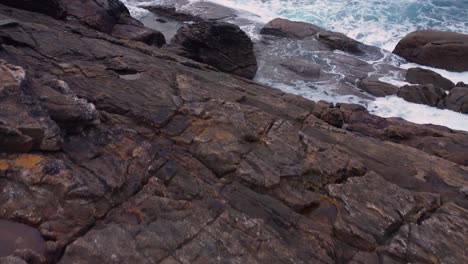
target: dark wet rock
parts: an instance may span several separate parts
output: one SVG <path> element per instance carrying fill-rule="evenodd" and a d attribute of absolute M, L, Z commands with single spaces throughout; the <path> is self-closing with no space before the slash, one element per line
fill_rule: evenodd
<path fill-rule="evenodd" d="M 39 1 L 23 0 L 2 0 L 1 3 L 2 4 L 25 10 L 41 13 L 60 19 L 64 18 L 67 13 L 66 8 L 63 3 L 63 0 L 43 0 Z"/>
<path fill-rule="evenodd" d="M 410 102 L 432 106 L 436 106 L 445 96 L 445 91 L 441 88 L 435 86 L 431 84 L 425 85 L 406 85 L 401 87 L 397 95 L 405 100 Z"/>
<path fill-rule="evenodd" d="M 407 70 L 406 77 L 406 81 L 412 84 L 421 84 L 419 85 L 431 84 L 437 87 L 439 87 L 445 90 L 451 90 L 455 85 L 453 82 L 445 78 L 439 74 L 430 70 L 419 68 L 411 68 Z"/>
<path fill-rule="evenodd" d="M 75 20 L 86 25 L 105 33 L 111 34 L 116 37 L 129 40 L 137 41 L 160 47 L 165 43 L 164 36 L 158 31 L 147 28 L 139 21 L 131 17 L 129 12 L 125 5 L 118 0 L 85 0 L 81 1 L 69 0 L 51 0 L 41 1 L 40 4 L 36 1 L 22 0 L 6 0 L 1 2 L 4 4 L 31 11 L 43 13 L 59 19 Z"/>
<path fill-rule="evenodd" d="M 110 33 L 113 27 L 117 24 L 121 17 L 130 15 L 128 10 L 124 4 L 118 0 L 85 0 L 81 1 L 71 0 L 60 0 L 66 8 L 68 17 L 74 18 L 87 25 L 105 33 Z"/>
<path fill-rule="evenodd" d="M 424 65 L 440 68 L 452 71 L 468 71 L 468 43 L 468 35 L 457 33 L 432 30 L 421 30 L 409 34 L 400 41 L 393 52 L 394 53 L 410 61 Z"/>
<path fill-rule="evenodd" d="M 232 24 L 220 22 L 202 22 L 182 26 L 171 41 L 172 46 L 180 47 L 179 54 L 194 60 L 208 64 L 224 72 L 230 73 L 251 79 L 254 77 L 257 69 L 257 63 L 253 48 L 253 44 L 249 37 L 237 26 Z"/>
<path fill-rule="evenodd" d="M 295 73 L 308 80 L 317 80 L 320 78 L 321 72 L 321 66 L 317 64 L 311 64 L 303 61 L 299 61 L 295 60 L 293 61 L 288 61 L 280 64 L 280 65 L 289 70 Z"/>
<path fill-rule="evenodd" d="M 365 78 L 359 82 L 358 87 L 368 93 L 377 97 L 384 97 L 390 95 L 394 95 L 398 93 L 399 89 L 398 87 L 391 84 L 380 81 L 378 79 L 372 78 Z"/>
<path fill-rule="evenodd" d="M 4 220 L 0 220 L 0 263 L 7 262 L 7 259 L 1 261 L 1 257 L 12 255 L 18 255 L 32 263 L 44 263 L 46 259 L 46 243 L 37 229 L 23 224 Z M 9 260 L 12 264 L 19 261 L 11 258 Z"/>
<path fill-rule="evenodd" d="M 14 223 L 21 223 L 37 231 L 46 243 L 45 262 L 54 263 L 313 263 L 374 262 L 404 263 L 426 260 L 428 252 L 445 261 L 449 254 L 459 263 L 467 262 L 460 240 L 450 229 L 455 222 L 458 231 L 466 229 L 466 221 L 437 217 L 438 225 L 429 225 L 440 209 L 440 202 L 466 209 L 467 164 L 468 134 L 441 127 L 412 124 L 399 119 L 385 119 L 371 115 L 361 106 L 315 102 L 215 70 L 211 67 L 141 43 L 121 40 L 73 22 L 58 21 L 49 17 L 0 5 L 0 18 L 17 22 L 2 27 L 0 57 L 2 61 L 1 117 L 5 124 L 18 130 L 28 122 L 59 124 L 63 146 L 53 151 L 39 149 L 26 153 L 0 152 L 0 219 Z M 412 246 L 431 236 L 438 238 L 408 256 L 393 241 L 406 226 L 420 223 L 419 238 Z M 67 127 L 60 121 L 60 112 L 47 103 L 56 96 L 66 102 L 73 98 L 85 100 L 64 110 Z M 34 263 L 34 252 L 25 250 L 0 258 Z M 74 111 L 95 105 L 91 120 Z M 459 240 L 448 252 L 445 246 L 455 239 Z M 65 82 L 72 93 L 64 92 Z M 3 111 L 5 105 L 16 111 Z M 74 123 L 81 129 L 70 129 Z M 96 111 L 100 122 L 94 119 Z"/>
<path fill-rule="evenodd" d="M 301 39 L 303 38 L 317 35 L 318 32 L 322 30 L 320 27 L 308 23 L 296 21 L 292 21 L 285 19 L 280 18 L 276 18 L 269 22 L 260 30 L 260 34 L 267 35 L 271 35 L 281 37 L 294 38 Z"/>
<path fill-rule="evenodd" d="M 302 22 L 289 20 L 280 18 L 276 18 L 269 22 L 260 30 L 260 34 L 267 35 L 271 35 L 279 37 L 298 39 L 303 39 L 309 37 L 316 37 L 321 42 L 330 48 L 353 53 L 363 53 L 359 46 L 361 44 L 355 40 L 350 38 L 343 34 L 325 30 L 313 24 Z"/>
<path fill-rule="evenodd" d="M 358 53 L 358 54 L 363 52 L 359 46 L 360 44 L 359 42 L 353 39 L 352 39 L 341 33 L 329 31 L 320 31 L 318 34 L 318 40 L 330 47 L 330 48 L 347 52 L 354 53 Z"/>
<path fill-rule="evenodd" d="M 142 42 L 146 44 L 155 46 L 160 47 L 167 43 L 164 36 L 161 32 L 155 30 L 144 27 L 144 25 L 139 22 L 137 23 L 129 23 L 127 18 L 124 19 L 120 20 L 124 20 L 115 25 L 112 29 L 111 35 L 118 38 L 125 39 Z"/>
<path fill-rule="evenodd" d="M 159 1 L 156 5 L 154 4 L 143 7 L 154 13 L 167 19 L 186 22 L 191 21 L 201 22 L 202 21 L 218 21 L 237 18 L 238 14 L 238 11 L 234 9 L 211 2 L 195 2 L 191 3 L 185 0 L 178 0 L 174 1 Z"/>
<path fill-rule="evenodd" d="M 457 86 L 453 88 L 445 98 L 444 100 L 439 103 L 438 107 L 444 108 L 445 109 L 449 109 L 457 112 L 468 113 L 468 87 L 464 86 L 458 86 L 457 84 Z"/>

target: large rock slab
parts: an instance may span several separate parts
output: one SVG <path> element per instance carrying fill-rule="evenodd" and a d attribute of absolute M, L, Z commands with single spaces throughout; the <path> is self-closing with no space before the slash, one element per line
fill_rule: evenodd
<path fill-rule="evenodd" d="M 410 61 L 424 65 L 440 68 L 452 71 L 468 71 L 468 35 L 457 33 L 432 30 L 421 30 L 409 34 L 400 41 L 393 52 L 394 53 Z"/>
<path fill-rule="evenodd" d="M 201 22 L 187 25 L 180 28 L 172 40 L 170 45 L 182 47 L 179 54 L 200 62 L 208 64 L 222 71 L 241 76 L 250 79 L 254 77 L 257 70 L 257 63 L 252 42 L 248 35 L 237 26 L 232 24 L 221 22 Z"/>

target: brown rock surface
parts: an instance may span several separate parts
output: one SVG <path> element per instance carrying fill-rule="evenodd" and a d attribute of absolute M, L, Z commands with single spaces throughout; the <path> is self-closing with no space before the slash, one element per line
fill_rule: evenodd
<path fill-rule="evenodd" d="M 412 62 L 415 62 L 424 65 L 440 68 L 452 71 L 468 71 L 468 35 L 457 33 L 432 30 L 419 30 L 411 33 L 404 37 L 398 44 L 393 52 L 394 53 Z"/>
<path fill-rule="evenodd" d="M 344 105 L 331 107 L 278 91 L 229 74 L 213 71 L 210 67 L 144 44 L 116 39 L 72 22 L 57 21 L 49 17 L 0 5 L 0 19 L 17 21 L 7 26 L 0 25 L 2 67 L 0 77 L 9 84 L 1 87 L 1 99 L 13 107 L 16 112 L 2 112 L 8 126 L 20 127 L 18 116 L 38 123 L 51 122 L 61 131 L 62 147 L 56 151 L 0 152 L 0 220 L 26 225 L 45 241 L 45 247 L 34 247 L 0 255 L 0 262 L 97 263 L 378 263 L 384 260 L 390 263 L 403 263 L 436 259 L 450 263 L 468 262 L 462 237 L 466 233 L 467 139 L 467 133 L 437 127 L 417 125 L 402 121 L 375 117 L 357 106 Z M 86 104 L 71 104 L 65 120 L 79 119 L 78 129 L 63 125 L 49 98 L 86 99 Z M 95 105 L 100 122 L 89 122 L 81 106 Z M 26 73 L 22 82 L 14 77 L 21 69 Z M 72 94 L 57 88 L 67 84 Z M 0 241 L 0 248 L 12 243 Z M 0 234 L 10 230 L 0 226 Z M 31 112 L 31 104 L 40 110 Z"/>
<path fill-rule="evenodd" d="M 374 96 L 379 97 L 384 97 L 390 95 L 394 95 L 398 93 L 399 89 L 400 88 L 391 84 L 380 81 L 378 79 L 368 78 L 364 78 L 364 79 L 360 81 L 358 86 L 363 90 Z"/>
<path fill-rule="evenodd" d="M 430 70 L 419 68 L 411 68 L 407 70 L 406 77 L 405 77 L 407 82 L 414 84 L 418 84 L 422 85 L 427 84 L 431 84 L 437 87 L 439 87 L 445 90 L 449 90 L 453 88 L 455 85 L 453 82 L 445 78 L 439 74 Z"/>
<path fill-rule="evenodd" d="M 433 84 L 428 84 L 426 85 L 406 85 L 400 88 L 397 95 L 407 101 L 419 104 L 423 104 L 431 106 L 437 106 L 440 101 L 444 98 L 446 94 L 442 88 L 434 86 Z"/>

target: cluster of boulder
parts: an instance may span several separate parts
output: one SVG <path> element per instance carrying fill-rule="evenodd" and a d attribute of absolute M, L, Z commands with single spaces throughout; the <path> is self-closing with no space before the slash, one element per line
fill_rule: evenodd
<path fill-rule="evenodd" d="M 396 95 L 410 102 L 436 107 L 443 109 L 449 109 L 457 112 L 468 113 L 468 86 L 462 82 L 456 84 L 437 73 L 430 70 L 419 68 L 411 68 L 407 70 L 405 80 L 411 84 L 400 87 L 381 81 L 376 78 L 369 77 L 361 80 L 358 85 L 364 91 L 377 97 L 382 97 L 390 95 Z"/>
<path fill-rule="evenodd" d="M 235 26 L 219 22 L 209 23 L 202 21 L 181 28 L 169 45 L 161 48 L 116 36 L 106 26 L 130 17 L 119 1 L 107 0 L 84 1 L 48 0 L 39 5 L 34 1 L 0 0 L 0 264 L 51 263 L 295 263 L 467 263 L 466 236 L 468 229 L 468 133 L 432 125 L 419 125 L 395 118 L 387 119 L 375 116 L 359 105 L 315 102 L 238 77 L 251 77 L 254 73 L 253 48 L 246 35 Z M 312 38 L 319 38 L 327 47 L 351 51 L 366 48 L 339 35 L 318 31 Z M 421 70 L 411 70 L 406 78 L 413 83 L 422 78 L 442 90 L 453 85 L 445 80 Z M 315 71 L 297 63 L 288 67 L 306 74 Z M 90 9 L 75 10 L 81 3 Z M 443 101 L 447 106 L 451 94 L 458 86 Z M 232 44 L 239 40 L 239 50 Z M 102 17 L 101 8 L 108 10 Z"/>

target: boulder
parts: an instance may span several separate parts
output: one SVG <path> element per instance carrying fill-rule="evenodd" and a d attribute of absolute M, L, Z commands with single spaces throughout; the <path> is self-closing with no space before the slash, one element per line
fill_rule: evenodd
<path fill-rule="evenodd" d="M 409 34 L 400 41 L 393 52 L 409 61 L 424 65 L 445 69 L 451 71 L 468 71 L 468 35 L 457 33 L 432 30 L 421 30 Z"/>
<path fill-rule="evenodd" d="M 321 66 L 317 64 L 311 64 L 303 61 L 295 60 L 289 60 L 289 61 L 281 63 L 280 65 L 285 68 L 308 80 L 317 80 L 320 78 L 321 72 Z"/>
<path fill-rule="evenodd" d="M 439 74 L 433 71 L 425 69 L 419 68 L 411 68 L 407 70 L 406 77 L 406 81 L 412 84 L 418 84 L 423 85 L 428 84 L 432 84 L 437 87 L 439 87 L 445 90 L 451 90 L 455 85 L 453 82 L 445 78 Z"/>
<path fill-rule="evenodd" d="M 380 81 L 376 79 L 370 78 L 369 77 L 359 81 L 358 86 L 359 88 L 372 95 L 378 97 L 384 97 L 390 95 L 394 95 L 398 93 L 399 89 L 398 87 L 388 83 Z"/>
<path fill-rule="evenodd" d="M 439 105 L 440 108 L 444 108 L 463 113 L 467 114 L 468 112 L 468 86 L 458 86 L 457 84 L 457 86 L 453 88 L 443 101 L 440 102 Z"/>
<path fill-rule="evenodd" d="M 296 21 L 292 21 L 285 19 L 279 18 L 275 18 L 269 22 L 260 30 L 260 34 L 267 35 L 271 35 L 281 37 L 291 38 L 302 39 L 306 37 L 315 36 L 318 32 L 322 30 L 321 28 L 315 25 L 303 22 Z"/>
<path fill-rule="evenodd" d="M 341 33 L 331 31 L 327 31 L 323 30 L 318 33 L 318 40 L 325 44 L 329 47 L 333 49 L 345 51 L 345 52 L 356 53 L 358 54 L 363 52 L 360 48 L 360 43 L 354 39 L 350 38 L 345 35 Z"/>
<path fill-rule="evenodd" d="M 431 84 L 426 85 L 406 85 L 401 87 L 397 95 L 402 98 L 409 102 L 411 102 L 419 104 L 423 104 L 431 106 L 437 106 L 440 100 L 442 100 L 445 96 L 445 92 L 442 88 L 436 87 Z"/>
<path fill-rule="evenodd" d="M 198 22 L 200 23 L 187 24 L 180 28 L 172 40 L 171 45 L 179 49 L 178 54 L 187 57 L 196 61 L 208 64 L 224 72 L 230 73 L 250 79 L 254 77 L 257 70 L 257 63 L 252 42 L 248 35 L 237 26 L 232 24 L 221 22 Z"/>
<path fill-rule="evenodd" d="M 118 38 L 136 41 L 142 42 L 148 45 L 160 47 L 167 43 L 164 36 L 161 32 L 146 27 L 140 22 L 130 17 L 127 16 L 120 19 L 118 23 L 112 28 L 111 35 Z"/>

